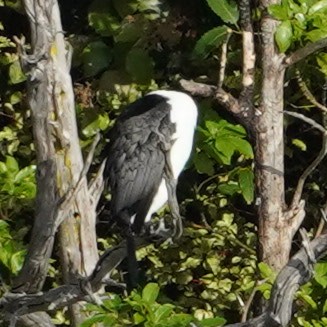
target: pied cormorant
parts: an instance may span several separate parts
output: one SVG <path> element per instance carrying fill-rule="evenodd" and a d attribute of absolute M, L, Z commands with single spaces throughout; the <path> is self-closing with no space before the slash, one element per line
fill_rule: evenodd
<path fill-rule="evenodd" d="M 110 216 L 120 225 L 127 227 L 131 235 L 140 234 L 144 225 L 150 222 L 152 215 L 162 207 L 168 201 L 167 178 L 174 179 L 174 186 L 190 155 L 192 149 L 193 139 L 197 118 L 197 106 L 191 97 L 182 92 L 163 90 L 159 90 L 150 93 L 126 107 L 116 121 L 110 133 L 110 142 L 106 152 L 107 160 L 104 175 L 111 192 Z M 171 236 L 179 237 L 182 230 L 175 230 Z M 174 225 L 181 229 L 181 221 Z"/>

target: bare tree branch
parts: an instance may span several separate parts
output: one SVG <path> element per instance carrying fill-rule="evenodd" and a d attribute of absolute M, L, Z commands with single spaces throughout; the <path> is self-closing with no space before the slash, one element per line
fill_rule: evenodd
<path fill-rule="evenodd" d="M 226 39 L 223 44 L 221 49 L 220 64 L 219 72 L 218 77 L 218 89 L 222 89 L 224 80 L 225 76 L 225 72 L 227 63 L 227 57 L 228 43 L 230 38 L 231 32 L 228 28 L 227 33 L 227 35 Z"/>
<path fill-rule="evenodd" d="M 291 116 L 295 117 L 302 120 L 316 129 L 323 133 L 323 134 L 326 133 L 326 129 L 321 125 L 316 122 L 312 119 L 302 114 L 290 111 L 284 110 L 283 113 L 288 115 Z"/>
<path fill-rule="evenodd" d="M 290 55 L 284 59 L 284 65 L 287 67 L 292 65 L 304 59 L 311 54 L 327 46 L 327 38 L 325 38 L 312 43 L 310 43 L 303 47 L 298 50 L 297 50 Z"/>
<path fill-rule="evenodd" d="M 192 95 L 206 98 L 210 97 L 214 97 L 217 89 L 217 87 L 213 85 L 210 85 L 202 83 L 195 82 L 191 80 L 180 79 L 179 83 L 182 89 L 188 92 Z"/>
<path fill-rule="evenodd" d="M 0 299 L 0 310 L 6 314 L 6 318 L 9 319 L 40 311 L 46 312 L 56 310 L 73 304 L 81 300 L 92 302 L 90 298 L 90 292 L 94 295 L 104 284 L 118 286 L 122 286 L 108 279 L 107 275 L 120 264 L 127 254 L 125 239 L 118 245 L 106 251 L 99 259 L 91 275 L 86 278 L 81 276 L 75 283 L 67 284 L 45 292 L 40 292 L 36 294 L 14 293 L 9 293 Z M 136 237 L 135 242 L 137 248 L 145 246 L 154 241 L 160 243 L 165 239 L 151 239 L 151 236 L 144 236 Z"/>
<path fill-rule="evenodd" d="M 244 110 L 248 111 L 248 115 L 253 114 L 249 112 L 253 110 L 253 105 L 252 101 L 254 88 L 255 58 L 256 59 L 254 44 L 254 35 L 251 16 L 251 0 L 239 0 L 240 18 L 240 23 L 242 31 L 243 39 L 242 45 L 243 47 L 243 52 L 242 83 L 243 87 L 242 91 L 240 95 L 239 101 Z"/>
<path fill-rule="evenodd" d="M 311 279 L 313 272 L 313 263 L 320 259 L 327 254 L 327 234 L 324 234 L 315 239 L 308 244 L 304 241 L 304 246 L 298 253 L 294 255 L 285 267 L 280 272 L 277 277 L 273 287 L 268 307 L 263 314 L 247 322 L 228 325 L 224 327 L 283 327 L 288 326 L 293 314 L 292 310 L 292 306 L 294 295 L 300 287 Z M 311 257 L 312 254 L 314 258 Z"/>

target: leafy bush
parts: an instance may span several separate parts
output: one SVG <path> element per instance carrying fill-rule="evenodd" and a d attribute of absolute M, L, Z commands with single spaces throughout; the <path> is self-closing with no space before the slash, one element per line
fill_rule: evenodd
<path fill-rule="evenodd" d="M 149 283 L 143 288 L 142 293 L 134 292 L 127 298 L 122 298 L 117 295 L 110 296 L 110 299 L 104 300 L 102 306 L 87 305 L 87 309 L 96 313 L 82 324 L 81 327 L 90 327 L 97 323 L 102 323 L 106 326 L 118 327 L 129 326 L 160 327 L 187 327 L 194 319 L 191 315 L 183 313 L 180 308 L 170 303 L 160 304 L 158 298 L 160 289 L 157 283 Z M 197 322 L 197 326 L 210 327 L 218 327 L 225 323 L 225 320 L 221 318 L 215 318 L 211 319 L 205 319 L 200 322 Z"/>

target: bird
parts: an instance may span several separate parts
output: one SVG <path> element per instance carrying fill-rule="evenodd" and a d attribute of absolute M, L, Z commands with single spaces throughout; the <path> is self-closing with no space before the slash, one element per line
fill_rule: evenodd
<path fill-rule="evenodd" d="M 118 225 L 122 226 L 125 231 L 127 240 L 127 256 L 134 257 L 129 259 L 129 266 L 135 266 L 135 245 L 133 241 L 135 235 L 140 235 L 144 229 L 151 221 L 152 216 L 169 201 L 171 209 L 175 207 L 174 224 L 173 237 L 178 238 L 181 234 L 182 225 L 176 198 L 176 187 L 178 178 L 189 158 L 193 147 L 194 133 L 197 121 L 198 111 L 196 104 L 192 97 L 183 92 L 170 90 L 158 90 L 149 93 L 127 106 L 118 117 L 110 132 L 110 138 L 106 153 L 107 159 L 104 172 L 104 179 L 111 195 L 110 214 Z"/>

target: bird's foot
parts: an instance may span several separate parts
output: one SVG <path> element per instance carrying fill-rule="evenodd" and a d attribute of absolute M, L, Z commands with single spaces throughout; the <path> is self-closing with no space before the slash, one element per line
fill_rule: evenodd
<path fill-rule="evenodd" d="M 151 224 L 148 229 L 148 232 L 147 232 L 150 238 L 159 241 L 163 241 L 168 239 L 172 237 L 173 232 L 171 228 L 167 228 L 165 224 L 165 221 L 162 217 L 157 224 Z"/>

